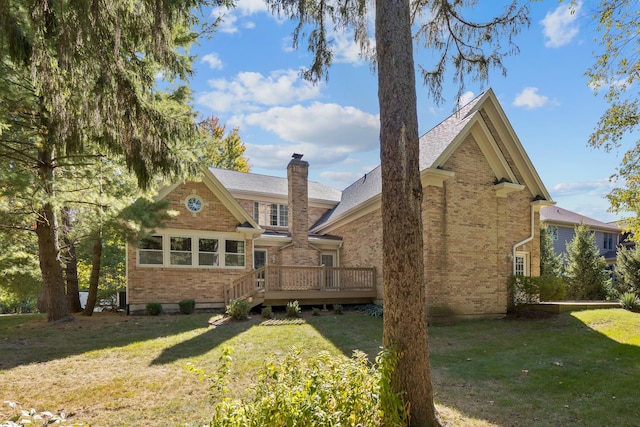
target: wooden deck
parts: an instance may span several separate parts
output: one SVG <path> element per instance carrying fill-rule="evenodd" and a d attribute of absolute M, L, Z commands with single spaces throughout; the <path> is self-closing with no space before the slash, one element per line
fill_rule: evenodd
<path fill-rule="evenodd" d="M 249 301 L 253 307 L 260 304 L 269 305 L 284 305 L 291 301 L 297 300 L 301 304 L 332 304 L 369 303 L 374 301 L 376 297 L 376 272 L 374 268 L 329 267 L 318 266 L 266 266 L 250 272 L 231 282 L 225 293 L 225 304 L 237 299 L 243 299 Z"/>

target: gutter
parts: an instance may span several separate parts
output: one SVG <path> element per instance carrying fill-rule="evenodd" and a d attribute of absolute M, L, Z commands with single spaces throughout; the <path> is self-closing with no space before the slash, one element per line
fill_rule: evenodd
<path fill-rule="evenodd" d="M 516 248 L 529 242 L 532 241 L 535 236 L 535 215 L 536 208 L 540 209 L 542 207 L 547 206 L 551 206 L 555 205 L 555 202 L 546 200 L 535 200 L 530 203 L 530 215 L 531 219 L 530 232 L 530 236 L 519 242 L 515 243 L 512 247 L 512 251 L 511 255 L 512 259 L 512 274 L 516 275 Z"/>

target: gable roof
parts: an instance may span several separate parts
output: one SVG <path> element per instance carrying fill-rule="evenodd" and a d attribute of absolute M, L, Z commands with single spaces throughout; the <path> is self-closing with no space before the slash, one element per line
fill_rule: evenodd
<path fill-rule="evenodd" d="M 229 211 L 238 221 L 241 228 L 254 229 L 264 232 L 261 228 L 232 195 L 226 187 L 212 174 L 210 170 L 203 168 L 203 177 L 202 181 L 207 187 L 225 206 Z M 177 183 L 165 186 L 159 190 L 155 200 L 161 200 L 180 185 L 180 183 Z"/>
<path fill-rule="evenodd" d="M 606 223 L 556 206 L 542 207 L 540 213 L 540 221 L 551 224 L 564 225 L 572 228 L 582 223 L 583 223 L 594 229 L 609 231 L 616 233 L 621 233 L 622 231 L 619 227 L 610 223 Z"/>
<path fill-rule="evenodd" d="M 463 141 L 469 133 L 473 133 L 482 151 L 499 180 L 505 180 L 514 184 L 519 184 L 507 162 L 484 118 L 480 110 L 491 120 L 498 135 L 505 144 L 507 150 L 523 178 L 524 182 L 537 199 L 551 202 L 551 197 L 543 184 L 525 151 L 507 119 L 493 91 L 490 89 L 474 99 L 420 137 L 420 170 L 424 177 L 426 171 L 439 170 Z M 381 201 L 381 167 L 378 166 L 343 191 L 339 205 L 320 219 L 311 230 L 315 231 L 326 230 L 332 225 L 357 211 L 361 214 L 370 212 L 373 205 Z"/>
<path fill-rule="evenodd" d="M 209 170 L 222 184 L 229 191 L 236 194 L 280 196 L 286 199 L 288 196 L 288 182 L 287 178 L 241 172 L 215 168 L 209 168 Z M 330 202 L 334 205 L 340 201 L 341 195 L 341 191 L 317 182 L 308 181 L 308 197 L 310 201 Z"/>

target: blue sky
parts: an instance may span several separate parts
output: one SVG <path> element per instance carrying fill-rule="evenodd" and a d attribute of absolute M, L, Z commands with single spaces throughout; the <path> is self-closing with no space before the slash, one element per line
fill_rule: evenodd
<path fill-rule="evenodd" d="M 263 0 L 238 0 L 236 9 L 211 11 L 214 17 L 224 14 L 224 21 L 212 39 L 203 41 L 191 52 L 198 55 L 195 75 L 191 81 L 196 110 L 203 116 L 215 115 L 229 128 L 238 126 L 253 173 L 285 176 L 285 168 L 293 152 L 303 153 L 310 164 L 310 179 L 341 189 L 347 186 L 379 164 L 379 124 L 376 76 L 361 58 L 349 34 L 333 34 L 336 50 L 328 81 L 315 86 L 301 79 L 298 71 L 310 64 L 311 57 L 302 42 L 298 51 L 291 48 L 292 22 L 274 17 L 267 11 Z M 508 76 L 493 71 L 488 86 L 468 82 L 462 101 L 469 100 L 489 87 L 493 88 L 519 138 L 547 188 L 558 206 L 604 221 L 617 219 L 608 211 L 609 203 L 604 197 L 614 185 L 608 179 L 614 173 L 623 153 L 607 153 L 587 147 L 588 138 L 606 107 L 602 94 L 597 97 L 584 74 L 593 63 L 593 51 L 598 52 L 596 26 L 590 13 L 594 6 L 591 0 L 578 1 L 574 14 L 568 10 L 568 2 L 547 1 L 531 2 L 531 25 L 515 39 L 521 53 L 504 60 Z M 444 103 L 436 106 L 417 76 L 419 130 L 422 135 L 453 112 L 458 89 L 451 76 L 445 79 Z M 498 14 L 504 2 L 480 1 L 474 12 L 487 16 Z M 415 48 L 415 62 L 429 67 L 429 52 Z"/>

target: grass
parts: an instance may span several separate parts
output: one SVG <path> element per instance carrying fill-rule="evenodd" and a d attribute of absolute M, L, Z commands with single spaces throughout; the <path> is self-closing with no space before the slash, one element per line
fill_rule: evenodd
<path fill-rule="evenodd" d="M 374 357 L 381 345 L 382 319 L 351 312 L 341 316 L 325 313 L 317 317 L 306 311 L 301 319 L 284 319 L 284 313 L 278 313 L 278 321 L 266 320 L 257 315 L 246 321 L 207 325 L 210 316 L 202 314 L 144 317 L 101 314 L 88 318 L 80 316 L 72 322 L 48 326 L 43 316 L 0 316 L 0 401 L 11 400 L 36 409 L 72 413 L 74 420 L 97 426 L 202 424 L 207 421 L 213 404 L 208 384 L 186 369 L 188 361 L 210 373 L 215 370 L 223 345 L 234 347 L 230 389 L 234 397 L 244 397 L 255 380 L 254 373 L 266 359 L 283 355 L 294 344 L 310 355 L 325 350 L 339 357 L 349 357 L 356 348 Z M 444 424 L 454 426 L 482 426 L 637 425 L 640 414 L 637 398 L 640 374 L 640 314 L 616 309 L 577 312 L 540 319 L 485 321 L 430 327 L 430 356 L 437 409 Z M 0 420 L 6 419 L 10 408 L 0 405 Z"/>

